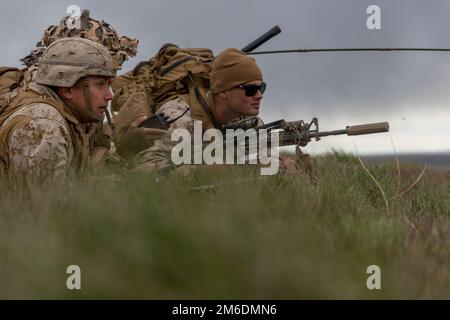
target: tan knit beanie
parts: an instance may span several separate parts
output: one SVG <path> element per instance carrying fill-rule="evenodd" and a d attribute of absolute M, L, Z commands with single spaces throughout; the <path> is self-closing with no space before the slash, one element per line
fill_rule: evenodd
<path fill-rule="evenodd" d="M 227 90 L 244 83 L 256 80 L 263 80 L 262 72 L 256 63 L 254 59 L 246 55 L 238 49 L 234 48 L 227 48 L 218 55 L 214 60 L 212 64 L 211 76 L 210 77 L 212 94 L 215 94 Z"/>

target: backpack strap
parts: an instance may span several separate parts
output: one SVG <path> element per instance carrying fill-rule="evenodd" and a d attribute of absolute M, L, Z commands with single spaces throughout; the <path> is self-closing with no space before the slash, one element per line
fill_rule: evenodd
<path fill-rule="evenodd" d="M 211 109 L 206 100 L 202 95 L 198 87 L 193 79 L 192 75 L 189 71 L 188 77 L 193 87 L 194 92 L 197 99 L 205 112 L 208 116 L 212 122 L 215 128 L 219 128 L 219 126 L 217 120 L 211 110 Z"/>

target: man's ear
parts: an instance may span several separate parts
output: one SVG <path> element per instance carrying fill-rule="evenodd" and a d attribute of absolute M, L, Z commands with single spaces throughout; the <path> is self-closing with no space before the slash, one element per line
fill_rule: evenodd
<path fill-rule="evenodd" d="M 73 87 L 58 87 L 58 92 L 57 92 L 59 96 L 66 100 L 70 100 L 69 101 L 73 98 Z"/>

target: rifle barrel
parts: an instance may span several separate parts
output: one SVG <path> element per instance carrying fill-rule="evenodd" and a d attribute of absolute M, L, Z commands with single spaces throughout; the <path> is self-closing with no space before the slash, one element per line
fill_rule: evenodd
<path fill-rule="evenodd" d="M 338 135 L 347 134 L 347 129 L 343 129 L 339 130 L 327 131 L 318 132 L 317 135 L 319 137 L 321 137 L 333 135 Z M 312 136 L 315 137 L 314 133 Z"/>
<path fill-rule="evenodd" d="M 312 139 L 317 138 L 333 135 L 343 135 L 345 134 L 349 136 L 359 135 L 363 135 L 376 133 L 389 132 L 389 122 L 380 122 L 378 123 L 372 123 L 364 124 L 360 125 L 348 126 L 344 129 L 329 131 L 323 131 L 319 132 L 315 131 L 311 131 L 302 136 L 298 132 L 294 131 L 279 131 L 279 146 L 295 145 L 295 144 L 299 143 L 302 138 L 308 138 Z"/>
<path fill-rule="evenodd" d="M 346 127 L 347 135 L 351 136 L 354 135 L 360 135 L 376 133 L 387 132 L 389 131 L 389 123 L 387 122 L 381 122 L 377 123 L 372 123 L 360 125 L 350 126 Z"/>

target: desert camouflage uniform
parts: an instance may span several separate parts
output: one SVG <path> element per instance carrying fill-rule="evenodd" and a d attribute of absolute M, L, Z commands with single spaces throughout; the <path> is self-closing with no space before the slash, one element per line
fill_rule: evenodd
<path fill-rule="evenodd" d="M 0 136 L 4 142 L 0 154 L 0 169 L 4 172 L 36 173 L 43 174 L 50 173 L 58 175 L 68 172 L 69 168 L 80 169 L 86 168 L 89 164 L 94 165 L 99 162 L 108 149 L 104 148 L 94 147 L 93 138 L 98 129 L 98 123 L 81 123 L 69 110 L 59 110 L 49 103 L 37 102 L 15 108 L 0 127 Z M 51 89 L 31 82 L 29 89 L 41 95 L 45 95 L 59 102 L 62 107 L 63 103 Z"/>
<path fill-rule="evenodd" d="M 99 122 L 86 124 L 67 121 L 55 108 L 48 104 L 42 103 L 36 103 L 15 111 L 11 114 L 5 106 L 10 105 L 20 91 L 29 87 L 59 99 L 52 91 L 45 87 L 35 84 L 39 59 L 50 44 L 59 39 L 69 37 L 85 38 L 101 44 L 107 48 L 113 59 L 114 68 L 118 70 L 126 59 L 136 55 L 138 40 L 119 35 L 108 23 L 90 18 L 89 11 L 84 10 L 80 20 L 80 29 L 71 29 L 67 27 L 68 17 L 63 18 L 57 26 L 49 26 L 32 52 L 21 60 L 27 67 L 21 80 L 19 88 L 0 96 L 0 113 L 4 112 L 3 117 L 4 122 L 0 129 L 0 132 L 12 132 L 2 146 L 8 150 L 8 156 L 0 156 L 0 172 L 7 171 L 10 164 L 13 171 L 34 171 L 38 168 L 49 168 L 55 173 L 63 172 L 74 164 L 74 156 L 73 143 L 68 124 L 73 125 L 72 131 L 77 133 L 77 137 L 82 137 L 80 147 L 87 150 L 91 164 L 96 165 L 101 163 L 113 153 L 113 146 L 111 142 L 112 133 L 110 127 Z M 80 162 L 78 168 L 86 165 Z M 5 112 L 9 118 L 4 120 Z"/>
<path fill-rule="evenodd" d="M 16 90 L 17 94 L 0 116 L 0 171 L 4 173 L 59 174 L 68 172 L 69 168 L 79 171 L 99 162 L 104 158 L 110 148 L 110 143 L 105 134 L 99 134 L 102 128 L 101 117 L 93 112 L 88 88 L 84 85 L 87 80 L 83 80 L 83 92 L 87 107 L 83 108 L 73 104 L 69 101 L 63 101 L 50 87 L 72 87 L 81 79 L 91 76 L 95 76 L 113 78 L 116 73 L 111 55 L 103 46 L 90 40 L 78 38 L 65 38 L 54 42 L 47 48 L 40 61 L 36 76 L 36 81 L 28 83 L 27 86 Z"/>
<path fill-rule="evenodd" d="M 47 47 L 56 40 L 68 37 L 76 37 L 88 39 L 101 44 L 106 47 L 112 56 L 115 70 L 120 70 L 121 66 L 128 58 L 136 55 L 139 42 L 137 39 L 132 39 L 126 36 L 119 36 L 116 30 L 109 24 L 102 20 L 95 20 L 89 16 L 89 10 L 83 10 L 80 20 L 80 29 L 70 29 L 67 25 L 69 16 L 64 17 L 57 26 L 51 25 L 45 30 L 41 39 L 36 45 L 36 48 L 28 55 L 20 60 L 27 66 L 24 72 L 24 77 L 20 84 L 23 89 L 30 83 L 35 81 L 38 67 L 38 62 Z M 97 136 L 97 140 L 102 140 L 109 139 L 111 145 L 112 127 L 97 125 Z M 16 92 L 11 92 L 11 100 L 18 93 Z"/>
<path fill-rule="evenodd" d="M 7 131 L 11 132 L 5 140 L 6 157 L 2 162 L 8 165 L 11 171 L 25 172 L 30 171 L 34 172 L 41 169 L 49 171 L 52 167 L 57 174 L 67 170 L 73 157 L 73 149 L 68 127 L 62 115 L 51 105 L 44 103 L 34 103 L 27 106 L 20 108 L 7 118 L 4 123 L 0 128 L 0 132 Z"/>

